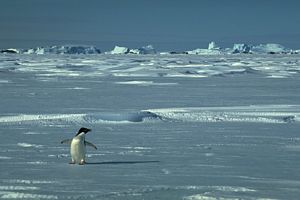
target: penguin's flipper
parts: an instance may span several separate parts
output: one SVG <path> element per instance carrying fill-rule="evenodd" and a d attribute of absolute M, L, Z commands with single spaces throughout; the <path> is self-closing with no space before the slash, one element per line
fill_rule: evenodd
<path fill-rule="evenodd" d="M 72 140 L 73 139 L 64 139 L 66 140 L 62 140 L 61 143 L 61 144 L 65 144 L 63 143 L 67 144 L 71 144 Z"/>
<path fill-rule="evenodd" d="M 93 144 L 87 141 L 85 141 L 85 145 L 91 146 L 92 147 L 97 150 L 97 147 Z"/>

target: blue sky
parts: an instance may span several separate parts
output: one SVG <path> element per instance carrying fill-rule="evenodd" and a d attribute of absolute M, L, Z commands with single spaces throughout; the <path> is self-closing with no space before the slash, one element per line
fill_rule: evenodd
<path fill-rule="evenodd" d="M 234 42 L 255 44 L 262 43 L 279 43 L 292 48 L 300 48 L 300 1 L 295 0 L 167 0 L 48 0 L 0 0 L 0 48 L 14 47 L 19 48 L 61 44 L 90 44 L 98 46 L 102 50 L 112 49 L 114 45 L 122 45 L 130 47 L 138 47 L 152 43 L 158 50 L 185 50 L 207 46 L 208 42 L 213 40 L 225 47 L 231 47 Z"/>

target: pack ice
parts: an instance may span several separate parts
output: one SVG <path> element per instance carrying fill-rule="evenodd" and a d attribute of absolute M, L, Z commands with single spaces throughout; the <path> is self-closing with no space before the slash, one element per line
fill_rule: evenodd
<path fill-rule="evenodd" d="M 0 135 L 0 199 L 150 199 L 179 199 L 183 200 L 214 199 L 298 199 L 300 182 L 299 164 L 300 140 L 300 101 L 300 59 L 299 54 L 285 53 L 281 46 L 271 45 L 257 47 L 240 44 L 234 45 L 234 50 L 240 53 L 233 53 L 233 48 L 225 49 L 212 42 L 206 50 L 198 50 L 189 54 L 161 54 L 149 47 L 145 48 L 150 54 L 128 53 L 136 48 L 116 47 L 113 52 L 99 54 L 95 48 L 75 49 L 57 47 L 48 49 L 36 49 L 27 54 L 12 50 L 0 54 Z M 87 149 L 86 166 L 69 165 L 70 155 L 68 146 L 60 145 L 60 141 L 65 138 L 72 138 L 81 126 L 92 128 L 92 132 L 86 135 L 87 140 L 93 142 L 99 149 Z M 264 52 L 281 52 L 276 54 L 264 53 L 252 53 L 257 50 Z"/>

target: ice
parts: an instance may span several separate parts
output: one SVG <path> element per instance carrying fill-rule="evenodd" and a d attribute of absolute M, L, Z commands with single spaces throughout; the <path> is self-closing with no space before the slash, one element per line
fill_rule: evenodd
<path fill-rule="evenodd" d="M 6 190 L 36 190 L 40 189 L 38 187 L 30 186 L 0 186 L 0 190 L 3 190 L 1 191 Z"/>
<path fill-rule="evenodd" d="M 210 50 L 216 49 L 220 49 L 219 45 L 218 47 L 217 44 L 213 41 L 209 43 L 208 48 Z"/>
<path fill-rule="evenodd" d="M 147 46 L 142 47 L 138 49 L 138 54 L 156 54 L 156 52 L 155 48 L 151 45 L 147 45 Z"/>
<path fill-rule="evenodd" d="M 114 49 L 109 53 L 114 54 L 125 54 L 129 53 L 129 49 L 126 47 L 115 46 Z"/>
<path fill-rule="evenodd" d="M 296 106 L 282 105 L 275 105 L 271 106 L 260 106 L 238 107 L 218 107 L 196 108 L 178 108 L 160 109 L 156 109 L 148 110 L 149 112 L 154 113 L 162 118 L 162 119 L 167 120 L 191 121 L 198 122 L 244 122 L 267 123 L 289 123 L 299 119 L 300 115 L 300 107 Z M 278 112 L 274 112 L 275 109 Z"/>
<path fill-rule="evenodd" d="M 154 45 L 149 45 L 134 49 L 131 49 L 127 47 L 115 46 L 113 50 L 103 53 L 106 54 L 121 54 L 119 55 L 128 54 L 138 54 L 140 55 L 155 54 L 159 53 L 161 55 L 187 54 L 196 55 L 214 55 L 225 54 L 227 55 L 241 53 L 267 54 L 299 54 L 299 50 L 295 50 L 287 48 L 280 44 L 273 43 L 259 44 L 255 44 L 234 43 L 233 48 L 221 48 L 213 41 L 208 44 L 208 49 L 199 48 L 193 49 L 195 50 L 181 51 L 159 52 L 152 46 Z M 0 50 L 0 53 L 7 54 L 34 54 L 38 55 L 49 54 L 86 54 L 84 55 L 93 54 L 99 54 L 101 53 L 100 49 L 94 46 L 80 45 L 64 45 L 62 46 L 56 46 L 38 47 L 27 49 L 20 49 L 12 48 L 4 49 Z"/>
<path fill-rule="evenodd" d="M 300 177 L 298 168 L 299 164 L 300 140 L 299 136 L 300 122 L 299 90 L 300 86 L 300 58 L 298 54 L 280 53 L 273 54 L 263 53 L 240 53 L 232 54 L 232 49 L 219 48 L 214 44 L 204 51 L 217 51 L 217 55 L 163 54 L 139 54 L 138 48 L 135 54 L 57 54 L 44 52 L 44 54 L 0 54 L 0 88 L 1 92 L 0 105 L 0 199 L 126 199 L 150 199 L 285 199 L 290 200 L 299 198 Z M 86 156 L 87 164 L 83 166 L 70 164 L 70 146 L 60 144 L 61 140 L 74 137 L 80 127 L 92 128 L 92 132 L 86 134 L 86 139 L 98 146 L 98 151 L 88 147 Z M 246 46 L 240 45 L 241 51 Z"/>
<path fill-rule="evenodd" d="M 39 148 L 43 147 L 43 145 L 32 144 L 26 143 L 18 143 L 17 145 L 21 147 L 25 147 L 26 148 L 30 147 Z"/>
<path fill-rule="evenodd" d="M 81 124 L 108 123 L 142 122 L 149 121 L 150 119 L 154 120 L 173 121 L 196 122 L 238 122 L 271 123 L 288 123 L 299 122 L 300 118 L 300 107 L 293 105 L 269 105 L 267 106 L 242 106 L 238 107 L 234 106 L 230 107 L 195 107 L 191 108 L 187 107 L 173 108 L 167 108 L 151 109 L 125 113 L 90 113 L 68 114 L 49 114 L 29 115 L 5 116 L 0 117 L 0 124 L 33 124 L 37 125 L 66 124 Z M 143 86 L 153 85 L 153 83 L 145 83 L 138 81 L 136 82 L 121 82 L 117 84 L 128 85 L 137 84 Z M 20 143 L 19 146 L 27 147 L 36 146 L 30 144 Z M 44 133 L 26 132 L 27 135 L 46 134 Z M 171 85 L 169 84 L 157 84 L 161 86 Z"/>
<path fill-rule="evenodd" d="M 216 55 L 223 54 L 226 52 L 221 49 L 221 48 L 217 46 L 215 42 L 213 42 L 213 41 L 208 44 L 208 48 L 207 49 L 203 49 L 199 48 L 192 50 L 184 52 L 187 54 L 196 55 Z"/>
<path fill-rule="evenodd" d="M 262 44 L 255 46 L 253 46 L 251 50 L 256 53 L 288 53 L 290 50 L 279 44 L 269 43 L 267 44 Z"/>
<path fill-rule="evenodd" d="M 217 55 L 222 53 L 218 50 L 212 49 L 199 49 L 199 48 L 194 50 L 188 51 L 187 50 L 187 54 L 198 55 Z"/>
<path fill-rule="evenodd" d="M 18 192 L 14 192 L 8 191 L 10 192 L 0 192 L 0 195 L 1 199 L 58 199 L 58 197 L 53 195 L 44 195 L 34 194 Z"/>
<path fill-rule="evenodd" d="M 137 49 L 130 49 L 126 47 L 115 46 L 113 50 L 105 53 L 106 54 L 122 54 L 120 55 L 125 54 L 143 54 L 141 55 L 150 54 L 156 54 L 156 51 L 152 45 L 148 45 Z"/>
<path fill-rule="evenodd" d="M 250 53 L 251 49 L 251 46 L 250 46 L 246 44 L 240 44 L 236 43 L 238 44 L 234 44 L 233 49 L 233 53 Z"/>
<path fill-rule="evenodd" d="M 159 86 L 175 85 L 178 83 L 159 83 L 151 81 L 126 81 L 124 82 L 116 82 L 116 84 L 132 85 L 148 86 L 154 85 Z"/>
<path fill-rule="evenodd" d="M 98 54 L 102 52 L 97 48 L 93 46 L 89 46 L 73 45 L 65 45 L 63 46 L 59 46 L 41 47 L 37 47 L 32 49 L 28 49 L 20 51 L 18 52 L 21 52 L 25 54 L 38 54 L 36 55 L 45 54 Z"/>
<path fill-rule="evenodd" d="M 4 160 L 11 159 L 13 158 L 5 156 L 0 156 L 0 159 Z"/>

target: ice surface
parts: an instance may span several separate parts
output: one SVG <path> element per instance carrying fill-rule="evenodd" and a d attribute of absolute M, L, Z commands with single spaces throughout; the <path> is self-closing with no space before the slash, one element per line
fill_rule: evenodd
<path fill-rule="evenodd" d="M 7 54 L 0 54 L 0 135 L 0 199 L 131 199 L 178 199 L 182 200 L 205 199 L 298 199 L 300 194 L 299 154 L 300 150 L 300 96 L 299 55 L 279 54 L 159 55 L 148 55 L 74 54 L 70 55 L 50 54 Z M 95 144 L 99 150 L 87 148 L 87 165 L 81 166 L 67 164 L 70 160 L 69 146 L 60 144 L 61 140 L 73 137 L 81 126 L 93 129 L 86 136 L 87 140 Z"/>

